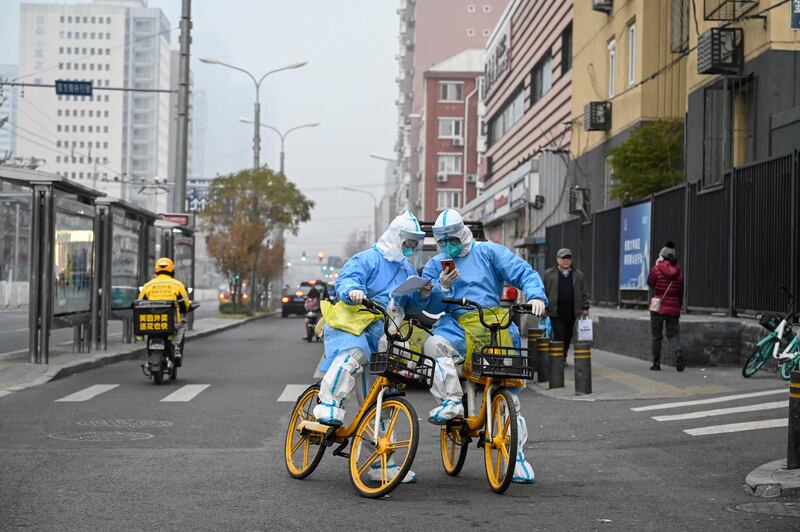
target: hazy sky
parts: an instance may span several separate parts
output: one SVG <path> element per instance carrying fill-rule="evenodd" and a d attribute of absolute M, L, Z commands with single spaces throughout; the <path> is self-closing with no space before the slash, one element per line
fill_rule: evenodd
<path fill-rule="evenodd" d="M 392 155 L 397 121 L 395 77 L 398 27 L 397 0 L 192 0 L 193 31 L 192 64 L 196 89 L 206 91 L 208 108 L 205 162 L 209 174 L 230 172 L 252 165 L 252 127 L 238 122 L 237 116 L 252 117 L 255 89 L 246 75 L 221 67 L 199 63 L 198 57 L 213 57 L 251 71 L 258 77 L 266 71 L 298 61 L 309 61 L 305 67 L 271 75 L 262 91 L 262 121 L 283 130 L 302 123 L 321 122 L 321 127 L 293 132 L 286 141 L 286 172 L 316 204 L 311 221 L 289 240 L 288 258 L 298 257 L 303 250 L 314 256 L 319 250 L 338 255 L 350 231 L 372 224 L 372 200 L 363 194 L 339 190 L 335 187 L 365 185 L 380 199 L 385 163 L 368 157 L 370 153 Z M 19 48 L 19 0 L 0 0 L 0 63 L 17 64 Z M 262 128 L 262 162 L 278 167 L 278 136 Z M 179 25 L 181 0 L 148 0 L 149 7 L 161 7 L 173 28 Z M 171 42 L 177 47 L 179 31 L 171 32 Z M 29 3 L 90 3 L 70 1 L 36 2 Z"/>

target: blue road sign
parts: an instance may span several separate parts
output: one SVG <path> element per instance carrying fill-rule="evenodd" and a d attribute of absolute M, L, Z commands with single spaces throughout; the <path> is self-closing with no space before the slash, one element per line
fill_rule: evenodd
<path fill-rule="evenodd" d="M 92 81 L 55 80 L 56 95 L 81 96 L 92 96 Z"/>

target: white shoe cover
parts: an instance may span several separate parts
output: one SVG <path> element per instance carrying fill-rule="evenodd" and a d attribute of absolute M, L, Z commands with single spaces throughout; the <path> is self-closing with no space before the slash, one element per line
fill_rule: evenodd
<path fill-rule="evenodd" d="M 317 421 L 324 424 L 335 425 L 340 425 L 343 423 L 346 412 L 344 409 L 339 407 L 335 402 L 325 403 L 321 403 L 315 406 L 313 410 L 313 414 Z"/>
<path fill-rule="evenodd" d="M 518 451 L 512 481 L 516 483 L 535 483 L 535 475 L 532 467 L 525 459 L 522 451 Z"/>
<path fill-rule="evenodd" d="M 429 422 L 438 425 L 442 425 L 455 418 L 460 417 L 464 417 L 464 410 L 462 401 L 444 400 L 439 407 L 437 407 L 430 411 L 428 419 Z"/>
<path fill-rule="evenodd" d="M 381 467 L 379 462 L 372 464 L 368 473 L 369 480 L 375 482 L 382 482 L 381 475 Z M 392 460 L 390 460 L 387 469 L 387 473 L 390 481 L 396 477 L 400 469 Z M 408 483 L 415 483 L 417 480 L 416 474 L 411 470 L 409 470 L 401 483 L 405 484 Z"/>

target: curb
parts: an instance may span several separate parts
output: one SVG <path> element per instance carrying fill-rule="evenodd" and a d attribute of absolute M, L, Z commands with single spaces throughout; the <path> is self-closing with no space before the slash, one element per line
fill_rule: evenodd
<path fill-rule="evenodd" d="M 16 392 L 43 384 L 55 380 L 86 371 L 98 368 L 118 362 L 137 358 L 145 352 L 146 348 L 142 346 L 133 347 L 128 351 L 112 354 L 96 354 L 50 368 L 46 373 L 27 383 L 6 388 L 6 391 Z M 186 342 L 205 337 L 239 327 L 247 323 L 280 315 L 280 310 L 262 315 L 246 318 L 206 331 L 201 331 L 186 337 Z"/>
<path fill-rule="evenodd" d="M 782 496 L 795 496 L 800 495 L 800 469 L 796 470 L 786 470 L 786 459 L 782 459 L 764 464 L 755 469 L 746 476 L 744 488 L 746 492 L 758 497 L 772 498 Z"/>

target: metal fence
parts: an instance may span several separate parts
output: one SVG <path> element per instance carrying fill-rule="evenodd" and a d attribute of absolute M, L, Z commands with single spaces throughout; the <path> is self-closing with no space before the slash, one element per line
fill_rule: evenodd
<path fill-rule="evenodd" d="M 666 190 L 651 197 L 652 215 L 650 227 L 651 263 L 657 258 L 659 249 L 668 241 L 673 241 L 685 274 L 685 307 L 690 310 L 726 312 L 730 314 L 780 311 L 786 308 L 787 299 L 780 287 L 785 287 L 800 299 L 799 247 L 800 231 L 800 152 L 737 168 L 725 175 L 720 186 L 704 190 L 695 183 Z M 587 280 L 587 288 L 593 301 L 602 304 L 618 304 L 620 300 L 619 281 L 621 208 L 614 208 L 594 213 L 590 222 L 569 221 L 547 228 L 547 257 L 550 264 L 554 264 L 557 248 L 564 247 L 572 248 L 576 267 L 583 271 Z"/>

